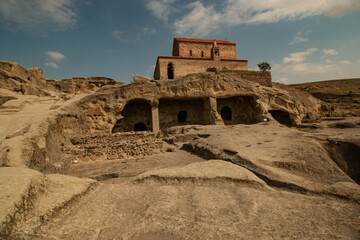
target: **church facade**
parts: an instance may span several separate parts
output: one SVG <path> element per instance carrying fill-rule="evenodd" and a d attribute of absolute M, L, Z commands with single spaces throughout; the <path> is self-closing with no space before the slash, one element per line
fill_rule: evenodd
<path fill-rule="evenodd" d="M 236 52 L 236 44 L 228 41 L 220 40 L 190 39 L 191 38 L 174 38 L 172 56 L 158 56 L 154 74 L 154 79 L 156 80 L 173 79 L 181 77 L 191 73 L 204 72 L 211 68 L 233 70 L 247 70 L 247 60 L 237 59 Z"/>

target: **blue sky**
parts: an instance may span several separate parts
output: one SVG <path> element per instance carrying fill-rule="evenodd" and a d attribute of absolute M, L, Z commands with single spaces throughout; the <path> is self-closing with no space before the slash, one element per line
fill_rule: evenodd
<path fill-rule="evenodd" d="M 46 78 L 59 79 L 75 77 L 104 76 L 128 83 L 132 81 L 132 76 L 138 74 L 152 77 L 154 66 L 158 55 L 170 56 L 172 51 L 172 42 L 174 37 L 181 37 L 228 40 L 237 44 L 237 56 L 241 59 L 248 59 L 249 69 L 256 69 L 259 62 L 266 61 L 271 64 L 273 81 L 288 83 L 296 83 L 332 79 L 360 77 L 360 0 L 225 0 L 221 1 L 201 0 L 26 0 L 0 0 L 0 60 L 14 61 L 26 67 L 39 67 L 43 69 Z"/>

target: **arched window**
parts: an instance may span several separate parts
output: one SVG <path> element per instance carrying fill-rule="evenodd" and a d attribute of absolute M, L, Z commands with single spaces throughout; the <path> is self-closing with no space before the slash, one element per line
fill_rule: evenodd
<path fill-rule="evenodd" d="M 201 51 L 201 57 L 204 57 L 204 51 Z"/>
<path fill-rule="evenodd" d="M 190 50 L 190 56 L 192 56 L 192 50 Z"/>
<path fill-rule="evenodd" d="M 168 79 L 174 79 L 174 68 L 172 63 L 169 63 L 167 67 L 168 75 Z"/>

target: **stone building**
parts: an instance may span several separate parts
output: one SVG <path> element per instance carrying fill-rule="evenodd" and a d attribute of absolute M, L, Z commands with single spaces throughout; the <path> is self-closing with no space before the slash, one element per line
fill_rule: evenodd
<path fill-rule="evenodd" d="M 231 70 L 247 70 L 247 60 L 237 59 L 236 52 L 236 44 L 228 41 L 220 40 L 190 39 L 191 38 L 174 38 L 172 56 L 158 56 L 154 74 L 154 80 L 172 79 L 181 77 L 191 73 L 204 72 L 211 68 Z"/>
<path fill-rule="evenodd" d="M 236 50 L 236 44 L 228 41 L 181 38 L 174 38 L 172 56 L 159 56 L 157 62 L 154 74 L 155 81 L 134 78 L 134 84 L 121 86 L 113 97 L 122 101 L 117 105 L 121 110 L 117 110 L 115 118 L 116 122 L 112 128 L 112 132 L 147 131 L 157 132 L 173 126 L 190 125 L 229 124 L 237 124 L 241 123 L 248 124 L 255 123 L 263 120 L 265 111 L 260 103 L 257 93 L 260 88 L 272 86 L 271 76 L 270 72 L 251 71 L 247 70 L 247 60 L 237 59 Z M 96 122 L 103 115 L 99 112 L 89 112 L 89 116 L 93 117 Z M 109 89 L 104 89 L 105 93 Z"/>

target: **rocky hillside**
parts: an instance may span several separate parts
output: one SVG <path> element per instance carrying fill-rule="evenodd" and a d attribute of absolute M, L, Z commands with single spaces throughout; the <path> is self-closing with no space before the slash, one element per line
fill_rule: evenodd
<path fill-rule="evenodd" d="M 17 92 L 28 95 L 44 96 L 48 96 L 51 94 L 48 92 L 55 89 L 50 85 L 46 84 L 46 80 L 45 80 L 43 71 L 39 68 L 26 68 L 14 62 L 4 61 L 0 61 L 0 88 L 6 89 L 12 91 Z"/>
<path fill-rule="evenodd" d="M 281 84 L 275 84 L 271 87 L 260 85 L 226 71 L 192 74 L 170 81 L 156 81 L 137 77 L 132 84 L 116 84 L 90 89 L 89 79 L 67 80 L 57 90 L 53 83 L 47 83 L 39 69 L 29 70 L 14 63 L 4 62 L 1 69 L 0 111 L 0 239 L 228 239 L 360 239 L 360 174 L 358 157 L 360 153 L 359 117 L 319 121 L 323 115 L 331 114 L 331 107 L 307 92 Z M 189 124 L 165 127 L 157 134 L 150 132 L 111 132 L 125 110 L 135 114 L 147 103 L 151 112 L 172 97 L 183 102 L 189 101 L 192 105 L 235 98 L 242 101 L 234 101 L 234 109 L 243 109 L 242 116 L 251 116 L 253 121 L 242 124 L 226 123 L 215 108 L 207 105 L 211 123 Z M 142 99 L 137 108 L 128 110 L 127 103 Z M 166 119 L 170 114 L 159 111 L 159 116 Z M 196 107 L 199 116 L 205 109 Z M 77 91 L 77 84 L 85 90 Z M 147 111 L 140 111 L 140 118 Z"/>
<path fill-rule="evenodd" d="M 335 108 L 339 110 L 339 115 L 344 116 L 360 116 L 360 78 L 353 79 L 334 80 L 314 82 L 310 83 L 297 84 L 289 85 L 303 91 L 308 92 L 317 98 L 321 100 L 331 104 Z"/>

